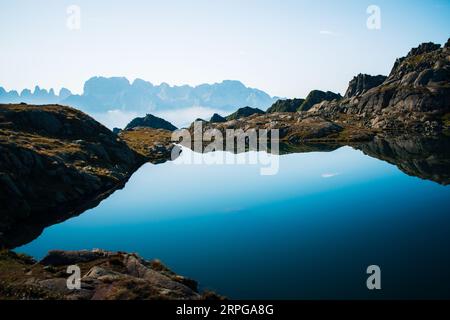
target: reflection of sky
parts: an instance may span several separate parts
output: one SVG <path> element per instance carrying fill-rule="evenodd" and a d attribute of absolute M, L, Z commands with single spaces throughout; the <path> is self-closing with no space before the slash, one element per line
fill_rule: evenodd
<path fill-rule="evenodd" d="M 95 215 L 89 212 L 90 218 L 79 217 L 76 223 L 94 223 L 105 224 L 104 216 L 96 212 L 107 213 L 109 223 L 115 223 L 116 219 L 123 220 L 123 212 L 128 212 L 131 206 L 138 211 L 131 213 L 134 221 L 173 218 L 180 216 L 206 214 L 235 207 L 237 202 L 240 208 L 253 206 L 326 192 L 375 178 L 381 174 L 394 176 L 399 174 L 395 168 L 373 159 L 365 157 L 360 151 L 349 152 L 348 146 L 332 153 L 312 153 L 302 154 L 300 162 L 297 155 L 283 156 L 278 175 L 272 176 L 260 176 L 260 165 L 187 165 L 168 163 L 156 166 L 148 164 L 132 177 L 124 190 L 118 191 L 102 203 L 102 210 L 94 209 Z M 333 179 L 323 179 L 322 175 L 328 172 L 340 172 L 341 174 Z M 184 150 L 183 156 L 191 156 L 189 150 Z M 212 158 L 212 153 L 203 156 Z"/>
<path fill-rule="evenodd" d="M 51 249 L 90 249 L 95 247 L 136 252 L 148 258 L 160 258 L 177 272 L 191 277 L 221 293 L 237 298 L 273 297 L 277 298 L 367 296 L 362 286 L 365 267 L 377 262 L 387 269 L 385 280 L 391 287 L 386 289 L 386 294 L 414 294 L 414 290 L 402 291 L 402 283 L 414 275 L 417 291 L 429 286 L 435 294 L 446 294 L 445 277 L 438 272 L 450 268 L 450 262 L 445 252 L 450 244 L 449 202 L 450 188 L 404 175 L 394 166 L 366 156 L 348 147 L 331 152 L 322 153 L 293 154 L 280 157 L 279 174 L 272 176 L 261 176 L 259 165 L 177 165 L 170 162 L 156 166 L 147 164 L 132 177 L 124 189 L 116 192 L 98 206 L 77 217 L 46 229 L 40 238 L 17 250 L 40 257 Z M 339 274 L 338 279 L 330 269 Z M 444 287 L 436 288 L 436 282 Z"/>

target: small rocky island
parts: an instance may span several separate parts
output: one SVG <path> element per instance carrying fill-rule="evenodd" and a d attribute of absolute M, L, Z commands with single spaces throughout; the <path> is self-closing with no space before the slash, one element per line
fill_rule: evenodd
<path fill-rule="evenodd" d="M 0 298 L 21 299 L 188 299 L 219 298 L 213 294 L 200 294 L 195 281 L 177 275 L 157 261 L 146 261 L 135 254 L 97 250 L 68 252 L 52 251 L 40 263 L 10 250 L 27 243 L 39 236 L 46 227 L 80 214 L 98 203 L 116 190 L 123 187 L 132 174 L 146 162 L 159 163 L 169 160 L 174 145 L 171 136 L 176 127 L 164 120 L 150 115 L 133 120 L 124 130 L 117 129 L 113 132 L 82 112 L 71 107 L 54 105 L 1 104 L 0 110 L 0 250 Z M 443 47 L 432 43 L 425 43 L 413 49 L 404 57 L 397 60 L 388 76 L 358 75 L 350 81 L 348 89 L 344 96 L 328 91 L 314 90 L 305 98 L 278 101 L 266 111 L 246 106 L 225 117 L 215 114 L 210 121 L 202 121 L 203 130 L 216 129 L 223 131 L 227 129 L 279 129 L 282 144 L 281 153 L 306 152 L 322 149 L 333 150 L 342 145 L 350 145 L 370 155 L 395 164 L 404 172 L 444 184 L 449 183 L 450 91 L 450 40 Z M 76 264 L 81 267 L 83 280 L 82 291 L 68 292 L 65 283 L 67 265 Z M 410 141 L 418 141 L 413 147 Z"/>

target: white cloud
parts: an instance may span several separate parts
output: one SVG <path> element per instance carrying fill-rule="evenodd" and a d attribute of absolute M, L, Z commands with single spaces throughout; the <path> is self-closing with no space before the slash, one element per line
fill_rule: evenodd
<path fill-rule="evenodd" d="M 321 177 L 326 179 L 328 178 L 332 178 L 336 176 L 340 175 L 340 173 L 323 173 L 321 176 Z"/>
<path fill-rule="evenodd" d="M 321 30 L 319 33 L 323 35 L 334 36 L 338 36 L 338 34 L 332 31 L 328 30 Z"/>

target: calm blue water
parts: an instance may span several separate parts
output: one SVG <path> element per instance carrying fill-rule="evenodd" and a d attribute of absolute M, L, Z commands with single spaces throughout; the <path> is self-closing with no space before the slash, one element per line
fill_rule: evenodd
<path fill-rule="evenodd" d="M 84 249 L 100 248 L 136 252 L 147 259 L 158 258 L 176 272 L 199 281 L 201 288 L 209 288 L 231 298 L 273 298 L 277 299 L 322 298 L 413 298 L 450 297 L 450 187 L 408 176 L 392 165 L 366 156 L 347 146 L 333 152 L 293 154 L 279 157 L 279 174 L 261 177 L 259 165 L 181 165 L 170 162 L 159 165 L 147 164 L 134 174 L 124 189 L 116 192 L 95 208 L 60 224 L 49 227 L 34 241 L 15 250 L 41 258 L 50 249 Z M 373 264 L 380 265 L 382 274 L 382 290 L 375 292 L 366 289 L 366 267 Z"/>

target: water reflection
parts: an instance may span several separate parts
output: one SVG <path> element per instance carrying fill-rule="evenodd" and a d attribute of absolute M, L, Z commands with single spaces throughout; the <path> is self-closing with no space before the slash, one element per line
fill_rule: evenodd
<path fill-rule="evenodd" d="M 385 161 L 395 165 L 406 174 L 428 180 L 434 181 L 443 185 L 448 185 L 450 182 L 450 137 L 446 136 L 434 137 L 412 136 L 404 135 L 402 136 L 376 136 L 372 142 L 354 146 L 370 156 Z"/>
<path fill-rule="evenodd" d="M 351 144 L 353 148 L 360 150 L 370 157 L 382 160 L 395 165 L 403 172 L 409 175 L 436 182 L 443 185 L 448 185 L 450 181 L 450 137 L 444 136 L 439 137 L 407 136 L 377 136 L 371 142 L 365 143 Z M 21 225 L 3 226 L 0 235 L 0 247 L 12 248 L 20 246 L 30 242 L 38 237 L 46 227 L 62 222 L 69 218 L 79 215 L 88 209 L 96 206 L 109 194 L 91 203 L 84 204 L 77 209 L 69 212 L 62 210 L 58 212 L 50 212 L 47 216 L 35 217 L 22 221 Z M 338 144 L 331 144 L 318 143 L 314 144 L 280 144 L 280 155 L 315 152 L 331 152 L 343 146 Z M 323 178 L 329 178 L 338 175 L 338 172 L 323 172 Z M 306 181 L 298 181 L 299 186 Z M 6 216 L 4 221 L 8 220 Z"/>

